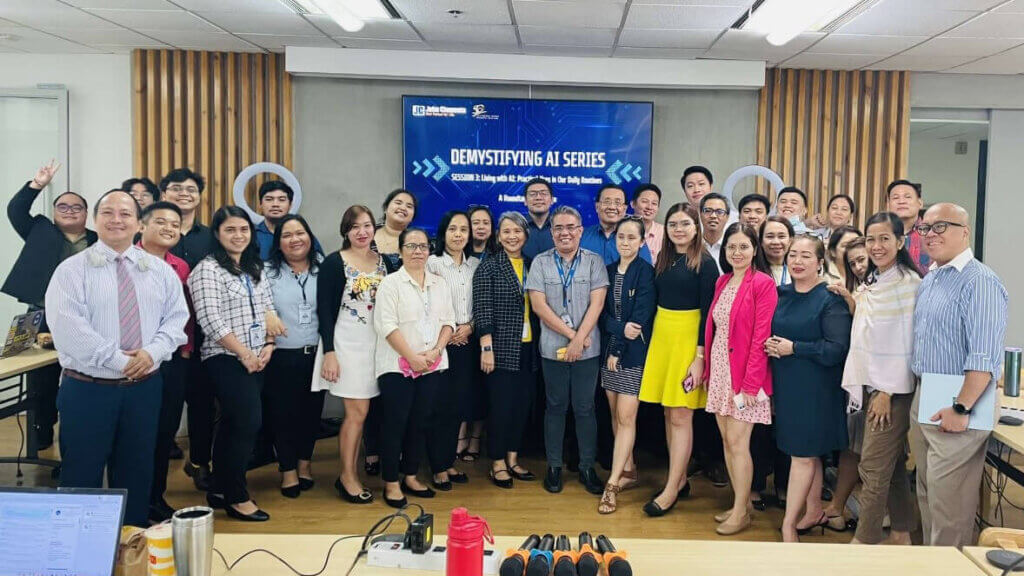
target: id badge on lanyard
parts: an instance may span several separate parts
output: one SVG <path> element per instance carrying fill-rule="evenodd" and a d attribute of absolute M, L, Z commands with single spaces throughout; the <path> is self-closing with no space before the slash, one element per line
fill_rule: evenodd
<path fill-rule="evenodd" d="M 265 337 L 265 333 L 257 315 L 254 302 L 254 293 L 251 281 L 247 274 L 243 274 L 244 281 L 247 292 L 253 321 L 248 330 L 248 343 L 250 349 L 257 349 L 262 345 L 261 342 Z"/>
<path fill-rule="evenodd" d="M 560 319 L 571 329 L 575 328 L 569 309 L 569 291 L 576 273 L 580 259 L 580 252 L 578 251 L 567 273 L 564 270 L 561 259 L 557 254 L 553 254 L 559 275 L 562 288 L 562 296 L 563 312 Z"/>
<path fill-rule="evenodd" d="M 309 280 L 309 276 L 307 273 L 305 280 L 299 282 L 299 275 L 294 275 L 295 278 L 300 287 L 302 296 L 302 302 L 298 306 L 298 321 L 300 325 L 306 326 L 312 324 L 313 314 L 313 309 L 312 305 L 308 303 L 305 291 L 305 287 Z"/>

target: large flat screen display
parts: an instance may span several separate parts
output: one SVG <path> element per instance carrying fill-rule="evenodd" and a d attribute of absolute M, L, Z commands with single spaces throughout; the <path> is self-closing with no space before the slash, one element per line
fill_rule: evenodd
<path fill-rule="evenodd" d="M 624 102 L 403 96 L 404 158 L 404 186 L 418 196 L 419 206 L 414 223 L 433 232 L 443 212 L 476 204 L 489 205 L 496 215 L 508 210 L 525 211 L 523 192 L 526 181 L 541 176 L 552 182 L 557 203 L 577 207 L 587 225 L 595 223 L 594 194 L 607 182 L 620 184 L 629 194 L 637 184 L 650 180 L 653 106 L 652 102 Z"/>

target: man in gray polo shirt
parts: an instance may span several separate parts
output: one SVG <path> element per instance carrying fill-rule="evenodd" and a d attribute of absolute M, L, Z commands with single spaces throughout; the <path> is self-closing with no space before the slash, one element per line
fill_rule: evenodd
<path fill-rule="evenodd" d="M 590 494 L 602 494 L 603 484 L 593 469 L 597 448 L 597 425 L 594 408 L 594 400 L 600 361 L 600 334 L 597 326 L 609 282 L 602 257 L 579 246 L 583 230 L 580 214 L 572 207 L 563 206 L 556 209 L 551 216 L 551 231 L 555 247 L 540 254 L 533 260 L 526 284 L 533 310 L 541 320 L 540 348 L 544 378 L 546 383 L 545 444 L 548 468 L 544 486 L 551 493 L 562 491 L 562 450 L 566 413 L 571 402 L 574 413 L 579 454 L 579 480 Z"/>

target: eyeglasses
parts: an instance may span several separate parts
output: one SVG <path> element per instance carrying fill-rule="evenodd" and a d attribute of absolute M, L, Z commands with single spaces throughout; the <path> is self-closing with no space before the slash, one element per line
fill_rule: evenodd
<path fill-rule="evenodd" d="M 720 209 L 705 208 L 701 211 L 704 216 L 710 216 L 714 215 L 715 216 L 722 217 L 728 214 L 728 210 Z"/>
<path fill-rule="evenodd" d="M 617 208 L 625 206 L 624 202 L 620 200 L 604 200 L 599 203 L 601 207 L 610 207 Z"/>
<path fill-rule="evenodd" d="M 64 214 L 79 214 L 85 210 L 85 206 L 78 204 L 70 204 L 60 203 L 56 205 L 56 209 L 59 213 Z"/>
<path fill-rule="evenodd" d="M 937 235 L 941 235 L 946 232 L 949 226 L 952 226 L 965 228 L 967 225 L 945 221 L 940 221 L 933 224 L 919 224 L 913 228 L 922 236 L 928 235 L 928 233 L 933 231 Z"/>
<path fill-rule="evenodd" d="M 199 191 L 198 187 L 193 186 L 187 187 L 180 185 L 171 185 L 166 189 L 172 192 L 177 193 L 186 192 L 192 195 L 198 195 Z"/>
<path fill-rule="evenodd" d="M 546 190 L 529 190 L 525 193 L 527 198 L 537 198 L 550 196 L 550 192 Z"/>
<path fill-rule="evenodd" d="M 555 234 L 569 233 L 573 233 L 576 229 L 582 227 L 578 225 L 559 225 L 557 226 L 553 226 L 552 229 Z"/>
<path fill-rule="evenodd" d="M 418 252 L 416 251 L 424 252 L 428 252 L 430 247 L 429 248 L 429 244 L 423 243 L 416 243 L 418 244 L 411 243 L 407 243 L 402 246 L 402 248 L 411 252 Z"/>

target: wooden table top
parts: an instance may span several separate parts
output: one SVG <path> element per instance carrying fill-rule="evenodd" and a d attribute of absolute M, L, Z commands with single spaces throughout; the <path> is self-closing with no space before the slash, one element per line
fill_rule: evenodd
<path fill-rule="evenodd" d="M 985 557 L 986 553 L 995 548 L 981 547 L 964 547 L 961 552 L 969 558 L 981 569 L 983 573 L 989 576 L 1000 576 L 1003 570 L 988 563 Z M 1015 571 L 1011 574 L 1019 574 L 1020 572 Z"/>
<path fill-rule="evenodd" d="M 33 347 L 11 357 L 0 359 L 0 380 L 16 377 L 26 372 L 45 366 L 56 363 L 58 359 L 57 351 L 50 349 L 45 349 Z"/>

